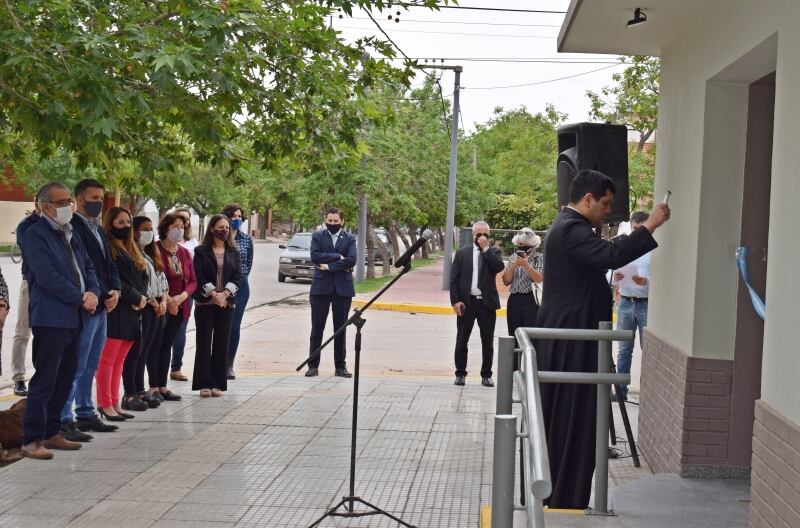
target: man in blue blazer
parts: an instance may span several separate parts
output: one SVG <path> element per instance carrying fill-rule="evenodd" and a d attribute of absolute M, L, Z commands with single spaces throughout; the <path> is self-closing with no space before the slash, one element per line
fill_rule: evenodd
<path fill-rule="evenodd" d="M 22 249 L 27 266 L 27 276 L 29 287 L 29 322 L 33 335 L 32 357 L 35 371 L 30 383 L 23 421 L 23 443 L 21 455 L 37 459 L 51 459 L 53 455 L 50 449 L 74 450 L 80 448 L 82 444 L 65 439 L 61 431 L 60 415 L 71 389 L 78 359 L 80 336 L 86 316 L 95 312 L 98 306 L 100 291 L 92 262 L 88 257 L 81 239 L 74 233 L 71 223 L 74 203 L 71 198 L 69 189 L 59 182 L 46 184 L 37 195 L 42 217 L 25 231 Z"/>
<path fill-rule="evenodd" d="M 310 300 L 312 316 L 312 325 L 309 354 L 313 353 L 321 344 L 329 311 L 332 306 L 334 331 L 346 323 L 352 299 L 355 295 L 352 271 L 357 259 L 356 238 L 342 230 L 343 214 L 339 208 L 330 208 L 325 211 L 325 229 L 313 233 L 311 244 L 311 258 L 315 268 L 310 293 Z M 353 377 L 346 369 L 346 330 L 334 340 L 335 375 L 347 378 Z M 320 357 L 318 356 L 309 360 L 306 376 L 310 377 L 317 376 Z"/>

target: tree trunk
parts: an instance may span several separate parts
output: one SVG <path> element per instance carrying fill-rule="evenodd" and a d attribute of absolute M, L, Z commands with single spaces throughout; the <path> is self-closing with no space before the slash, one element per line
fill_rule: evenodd
<path fill-rule="evenodd" d="M 382 260 L 383 268 L 383 275 L 389 275 L 391 271 L 390 257 L 388 251 L 383 243 L 377 235 L 374 230 L 369 231 L 369 234 L 372 239 L 373 244 L 377 251 L 380 255 Z"/>
<path fill-rule="evenodd" d="M 140 214 L 147 202 L 147 198 L 140 195 L 134 195 L 131 200 L 131 207 L 132 205 L 131 212 L 132 216 L 136 216 Z"/>
<path fill-rule="evenodd" d="M 655 130 L 649 130 L 642 133 L 640 133 L 640 138 L 637 147 L 637 151 L 643 151 L 646 143 L 649 138 L 650 138 L 654 131 Z"/>
<path fill-rule="evenodd" d="M 374 257 L 375 253 L 375 245 L 372 236 L 366 236 L 366 249 L 367 263 L 366 278 L 375 278 L 375 261 Z M 367 234 L 375 232 L 372 225 L 368 220 L 367 225 Z"/>
<path fill-rule="evenodd" d="M 411 241 L 411 245 L 415 244 L 418 238 L 417 234 L 418 228 L 415 224 L 409 223 L 408 229 L 408 233 Z M 416 250 L 418 251 L 414 254 L 414 258 L 420 258 L 421 254 L 420 250 Z"/>
<path fill-rule="evenodd" d="M 398 241 L 399 233 L 397 226 L 397 222 L 394 220 L 390 220 L 388 232 L 391 244 L 395 259 L 398 259 L 401 255 L 400 249 Z"/>

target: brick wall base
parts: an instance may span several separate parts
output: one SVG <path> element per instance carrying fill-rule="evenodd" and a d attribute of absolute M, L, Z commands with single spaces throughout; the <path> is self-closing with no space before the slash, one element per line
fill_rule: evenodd
<path fill-rule="evenodd" d="M 751 505 L 749 515 L 749 526 L 755 528 L 770 527 L 800 527 L 800 424 L 794 422 L 781 414 L 764 401 L 758 400 L 755 407 L 755 421 L 753 439 Z"/>
<path fill-rule="evenodd" d="M 654 471 L 677 473 L 686 477 L 717 478 L 747 478 L 750 468 L 728 464 L 728 454 L 733 361 L 689 357 L 685 352 L 669 344 L 651 332 L 645 331 L 642 365 L 639 422 L 639 443 L 643 454 Z"/>

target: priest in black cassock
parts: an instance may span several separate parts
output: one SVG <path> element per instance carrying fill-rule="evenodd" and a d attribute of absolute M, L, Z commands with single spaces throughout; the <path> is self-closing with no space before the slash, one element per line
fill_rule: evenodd
<path fill-rule="evenodd" d="M 669 209 L 666 204 L 657 204 L 643 228 L 612 241 L 606 241 L 599 236 L 600 228 L 611 211 L 611 203 L 617 187 L 610 178 L 597 171 L 580 171 L 570 187 L 570 203 L 558 214 L 546 236 L 544 254 L 546 274 L 543 287 L 543 302 L 538 312 L 537 326 L 547 328 L 597 329 L 600 321 L 612 321 L 612 295 L 606 276 L 607 270 L 619 268 L 657 247 L 652 232 L 669 218 Z M 596 386 L 584 384 L 541 384 L 541 392 L 553 491 L 550 497 L 544 501 L 550 508 L 586 508 L 589 502 L 592 478 L 595 465 Z M 538 340 L 535 344 L 539 371 L 597 372 L 597 342 L 586 342 Z"/>

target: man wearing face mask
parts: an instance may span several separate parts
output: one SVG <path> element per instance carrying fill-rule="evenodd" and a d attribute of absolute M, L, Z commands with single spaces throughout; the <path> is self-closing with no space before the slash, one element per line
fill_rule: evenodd
<path fill-rule="evenodd" d="M 496 310 L 500 308 L 499 296 L 496 286 L 496 275 L 503 270 L 504 266 L 499 248 L 490 247 L 489 236 L 490 228 L 487 222 L 477 221 L 472 228 L 474 243 L 470 246 L 459 249 L 455 255 L 450 277 L 450 297 L 454 312 L 457 316 L 457 335 L 455 349 L 455 385 L 461 386 L 465 385 L 468 350 L 468 342 L 475 322 L 477 319 L 480 332 L 482 348 L 481 384 L 487 387 L 493 387 L 492 375 L 493 355 L 493 337 L 496 320 Z"/>
<path fill-rule="evenodd" d="M 313 232 L 310 248 L 311 258 L 315 266 L 310 293 L 312 324 L 309 354 L 313 353 L 321 344 L 324 330 L 329 311 L 332 306 L 334 331 L 346 323 L 352 299 L 355 295 L 352 270 L 356 263 L 356 238 L 342 229 L 343 219 L 342 210 L 335 208 L 330 208 L 325 211 L 325 221 L 326 229 Z M 334 340 L 335 376 L 347 378 L 353 377 L 346 368 L 346 330 Z M 306 376 L 310 377 L 317 376 L 320 357 L 316 356 L 309 361 Z"/>
<path fill-rule="evenodd" d="M 62 432 L 67 440 L 82 441 L 91 440 L 92 436 L 82 431 L 110 432 L 115 431 L 118 427 L 103 423 L 96 414 L 92 398 L 92 385 L 102 351 L 106 341 L 107 327 L 107 313 L 115 309 L 119 298 L 121 286 L 117 268 L 111 257 L 109 246 L 100 221 L 105 195 L 104 185 L 94 179 L 83 179 L 75 186 L 76 212 L 70 222 L 74 233 L 80 240 L 94 267 L 100 291 L 99 305 L 94 313 L 86 316 L 80 338 L 79 352 L 76 371 L 72 389 L 61 414 Z M 75 405 L 76 423 L 73 413 L 73 401 Z"/>
<path fill-rule="evenodd" d="M 27 277 L 29 285 L 29 312 L 33 338 L 33 360 L 35 371 L 30 383 L 23 421 L 23 444 L 21 451 L 23 456 L 38 459 L 51 459 L 53 455 L 50 449 L 74 450 L 80 448 L 82 444 L 65 439 L 61 431 L 60 414 L 72 388 L 79 352 L 81 332 L 86 317 L 97 310 L 100 292 L 93 265 L 79 236 L 75 234 L 71 223 L 73 203 L 68 187 L 55 182 L 44 186 L 37 195 L 41 213 L 41 219 L 29 227 L 25 233 L 23 243 L 23 256 L 27 263 Z"/>

